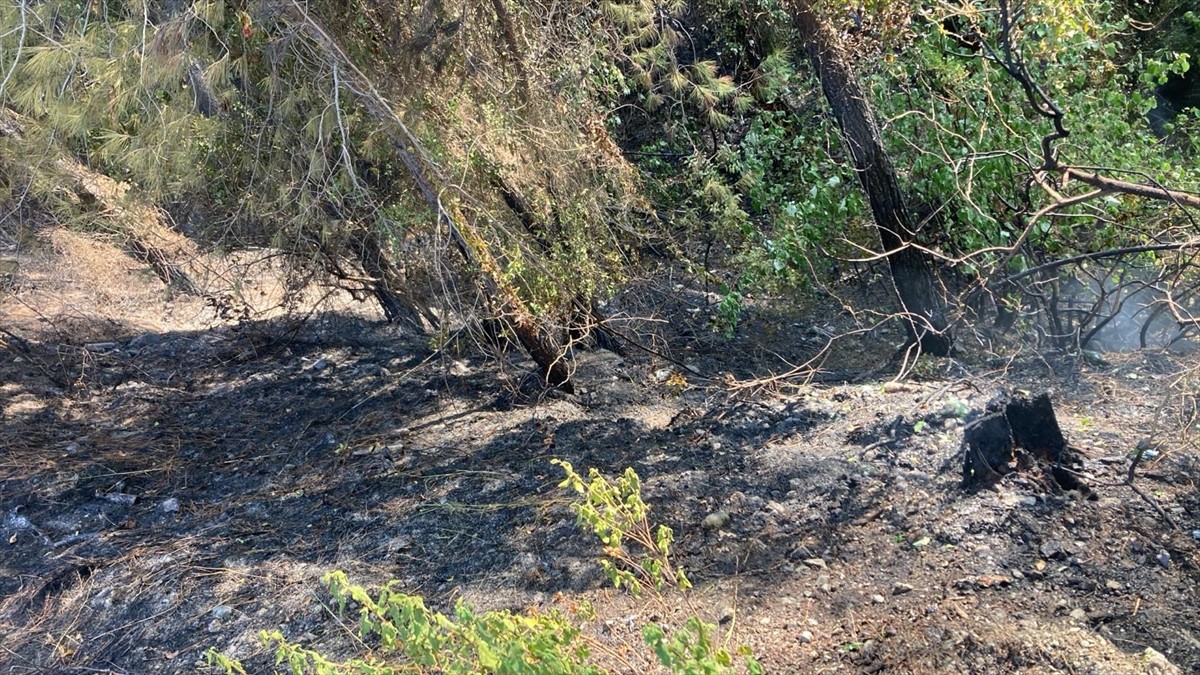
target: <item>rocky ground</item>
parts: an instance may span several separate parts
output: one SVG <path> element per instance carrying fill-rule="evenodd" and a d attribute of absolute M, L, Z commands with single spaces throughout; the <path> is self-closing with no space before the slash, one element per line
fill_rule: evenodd
<path fill-rule="evenodd" d="M 634 349 L 625 358 L 602 350 L 579 355 L 577 398 L 539 393 L 519 360 L 434 352 L 427 341 L 404 338 L 351 302 L 325 300 L 307 320 L 267 312 L 237 324 L 197 299 L 168 297 L 157 281 L 97 242 L 62 232 L 54 248 L 22 260 L 18 278 L 1 301 L 0 402 L 0 670 L 10 672 L 194 673 L 209 646 L 241 659 L 251 673 L 274 671 L 256 633 L 269 628 L 337 656 L 355 652 L 354 616 L 340 617 L 318 579 L 332 568 L 371 588 L 390 580 L 444 609 L 462 598 L 480 607 L 543 611 L 592 602 L 597 615 L 584 626 L 613 672 L 654 671 L 637 629 L 651 619 L 677 626 L 693 611 L 721 626 L 723 641 L 750 646 L 770 673 L 861 672 L 1200 673 L 1200 459 L 1189 439 L 1190 358 L 1149 351 L 1089 359 L 1034 354 L 997 362 L 984 356 L 924 366 L 908 380 L 732 387 L 779 366 L 765 356 L 782 350 L 766 324 L 729 343 L 679 321 L 667 344 L 684 367 Z M 678 560 L 697 584 L 689 596 L 658 603 L 609 590 L 596 562 L 599 544 L 576 526 L 554 457 L 613 475 L 631 466 L 642 476 L 654 519 L 675 529 Z M 1060 490 L 1037 470 L 1010 474 L 990 490 L 962 490 L 960 448 L 964 423 L 1000 391 L 1051 392 L 1061 426 L 1084 458 L 1081 474 L 1094 494 Z M 1154 448 L 1135 479 L 1146 499 L 1123 484 L 1132 452 L 1143 438 Z M 872 365 L 887 351 L 882 340 L 842 359 Z M 803 326 L 776 331 L 804 357 Z"/>

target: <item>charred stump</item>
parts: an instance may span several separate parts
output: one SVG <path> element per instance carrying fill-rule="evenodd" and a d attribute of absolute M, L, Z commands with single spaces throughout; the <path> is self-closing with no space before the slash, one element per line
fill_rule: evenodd
<path fill-rule="evenodd" d="M 1035 397 L 1016 397 L 991 403 L 987 414 L 966 427 L 964 437 L 963 488 L 972 490 L 993 485 L 1004 475 L 1016 471 L 1042 468 L 1049 482 L 1063 490 L 1079 490 L 1090 495 L 1090 490 L 1069 467 L 1081 463 L 1078 455 L 1068 444 L 1057 421 L 1049 395 L 1043 393 Z"/>

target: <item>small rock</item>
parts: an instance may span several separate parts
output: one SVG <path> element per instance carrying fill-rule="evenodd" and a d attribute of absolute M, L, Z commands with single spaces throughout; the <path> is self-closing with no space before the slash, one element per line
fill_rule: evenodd
<path fill-rule="evenodd" d="M 872 601 L 877 604 L 881 604 L 885 602 L 885 597 L 879 594 L 875 594 L 870 597 Z"/>
<path fill-rule="evenodd" d="M 1169 660 L 1160 652 L 1148 646 L 1143 653 L 1142 659 L 1146 666 L 1146 672 L 1155 675 L 1171 675 L 1182 672 L 1179 668 L 1169 662 Z"/>
<path fill-rule="evenodd" d="M 1011 572 L 1011 576 L 1015 579 L 1020 580 L 1025 578 L 1025 575 L 1020 570 L 1014 569 Z"/>
<path fill-rule="evenodd" d="M 762 625 L 769 625 L 771 622 L 771 618 L 768 616 L 764 616 L 759 618 L 758 622 Z"/>
<path fill-rule="evenodd" d="M 707 529 L 719 529 L 729 524 L 731 518 L 728 512 L 724 511 L 718 511 L 705 517 L 701 525 Z"/>
<path fill-rule="evenodd" d="M 1066 552 L 1061 542 L 1057 540 L 1050 540 L 1041 545 L 1040 550 L 1042 557 L 1049 560 L 1053 559 L 1066 557 Z"/>
<path fill-rule="evenodd" d="M 1114 580 L 1110 579 L 1105 581 L 1105 585 L 1108 590 L 1115 591 L 1120 591 L 1123 587 L 1121 583 Z"/>
<path fill-rule="evenodd" d="M 718 621 L 719 624 L 723 625 L 731 622 L 735 617 L 735 610 L 731 607 L 725 607 L 721 612 Z"/>
<path fill-rule="evenodd" d="M 1157 554 L 1156 559 L 1161 566 L 1165 568 L 1169 567 L 1171 560 L 1171 556 L 1166 550 L 1162 550 Z"/>
<path fill-rule="evenodd" d="M 457 360 L 452 362 L 449 370 L 452 375 L 457 376 L 465 376 L 470 375 L 472 371 L 465 361 Z"/>
<path fill-rule="evenodd" d="M 827 564 L 823 559 L 819 558 L 811 558 L 803 560 L 803 562 L 810 567 L 821 569 L 827 569 Z"/>
<path fill-rule="evenodd" d="M 159 504 L 159 510 L 165 513 L 171 513 L 179 511 L 180 504 L 177 498 L 168 498 Z"/>
<path fill-rule="evenodd" d="M 227 605 L 217 605 L 212 609 L 211 614 L 214 619 L 219 620 L 227 618 L 232 614 L 233 608 Z"/>
<path fill-rule="evenodd" d="M 66 446 L 65 450 L 68 455 L 73 455 L 79 452 L 79 447 L 77 443 L 72 442 Z"/>
<path fill-rule="evenodd" d="M 1087 619 L 1087 612 L 1081 608 L 1077 608 L 1072 610 L 1069 614 L 1070 619 L 1081 622 Z"/>
<path fill-rule="evenodd" d="M 1192 537 L 1198 541 L 1200 541 L 1200 529 L 1196 529 L 1198 530 L 1193 530 L 1191 533 Z"/>
<path fill-rule="evenodd" d="M 1036 506 L 1038 501 L 1036 496 L 1027 496 L 1020 499 L 1019 502 L 1022 506 L 1032 507 Z"/>
<path fill-rule="evenodd" d="M 892 595 L 899 595 L 911 592 L 915 589 L 912 585 L 905 583 L 895 583 L 892 588 Z"/>
<path fill-rule="evenodd" d="M 799 637 L 799 641 L 803 644 L 807 644 L 811 642 L 814 638 L 813 634 L 810 630 L 805 630 L 800 632 Z"/>
<path fill-rule="evenodd" d="M 329 360 L 325 358 L 320 358 L 310 366 L 311 370 L 315 372 L 321 372 L 327 368 L 331 365 Z"/>

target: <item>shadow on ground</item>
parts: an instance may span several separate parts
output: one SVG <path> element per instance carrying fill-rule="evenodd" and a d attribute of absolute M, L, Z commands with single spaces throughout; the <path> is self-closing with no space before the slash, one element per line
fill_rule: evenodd
<path fill-rule="evenodd" d="M 576 528 L 552 457 L 614 474 L 631 465 L 642 476 L 657 519 L 675 529 L 681 563 L 714 595 L 741 587 L 745 610 L 784 624 L 782 635 L 801 631 L 800 613 L 831 624 L 829 649 L 818 651 L 794 640 L 774 652 L 778 671 L 826 661 L 852 670 L 926 663 L 972 651 L 983 665 L 1056 664 L 1064 658 L 1013 643 L 998 652 L 949 629 L 963 606 L 985 609 L 993 588 L 1030 617 L 1064 616 L 1098 596 L 1084 623 L 1128 629 L 1129 641 L 1177 645 L 1180 663 L 1200 663 L 1200 648 L 1163 633 L 1195 597 L 1194 587 L 1179 589 L 1156 606 L 1157 618 L 1135 620 L 1116 611 L 1145 578 L 1144 593 L 1197 578 L 1194 549 L 1182 543 L 1143 542 L 1146 556 L 1173 545 L 1179 562 L 1168 580 L 1143 576 L 1136 564 L 1113 589 L 1114 565 L 1091 557 L 1070 530 L 1089 522 L 1091 538 L 1118 537 L 1118 525 L 1027 477 L 1017 477 L 999 493 L 962 495 L 954 472 L 939 472 L 956 450 L 953 416 L 863 387 L 740 400 L 696 389 L 679 394 L 656 382 L 651 364 L 600 352 L 581 355 L 578 377 L 584 403 L 531 389 L 522 364 L 445 356 L 382 325 L 328 315 L 303 327 L 281 320 L 206 331 L 134 334 L 115 322 L 107 339 L 81 344 L 30 341 L 0 365 L 7 400 L 1 437 L 0 494 L 5 554 L 0 567 L 0 663 L 7 672 L 174 672 L 191 669 L 209 645 L 244 657 L 252 672 L 272 669 L 253 638 L 256 629 L 279 627 L 292 638 L 339 654 L 356 646 L 315 582 L 323 572 L 342 567 L 367 584 L 397 578 L 402 589 L 444 604 L 463 594 L 487 606 L 519 608 L 551 602 L 555 593 L 589 593 L 603 584 L 595 562 L 598 546 Z M 1064 583 L 1055 598 L 1024 601 L 1013 590 Z M 730 517 L 726 528 L 704 528 L 704 517 L 724 510 Z M 1187 518 L 1196 515 L 1195 499 L 1182 503 Z M 914 433 L 916 418 L 938 432 Z M 770 603 L 780 596 L 796 603 L 792 609 Z"/>

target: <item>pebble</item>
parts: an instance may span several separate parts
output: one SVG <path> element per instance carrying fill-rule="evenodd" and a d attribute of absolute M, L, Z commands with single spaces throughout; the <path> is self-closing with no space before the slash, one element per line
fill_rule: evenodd
<path fill-rule="evenodd" d="M 806 630 L 800 632 L 799 639 L 802 644 L 807 644 L 811 642 L 814 638 L 813 632 Z"/>
<path fill-rule="evenodd" d="M 811 558 L 803 560 L 805 564 L 811 567 L 821 569 L 827 569 L 827 564 L 823 559 L 819 558 Z"/>
<path fill-rule="evenodd" d="M 330 361 L 325 358 L 320 358 L 313 363 L 310 367 L 312 371 L 316 372 L 320 372 L 326 369 L 330 365 Z"/>
<path fill-rule="evenodd" d="M 893 595 L 898 595 L 908 593 L 913 591 L 915 589 L 912 585 L 905 583 L 897 583 L 893 585 L 892 592 Z"/>
<path fill-rule="evenodd" d="M 702 524 L 705 529 L 719 529 L 729 524 L 731 518 L 728 512 L 724 511 L 718 511 L 705 517 Z"/>
<path fill-rule="evenodd" d="M 1080 608 L 1076 608 L 1069 613 L 1069 617 L 1073 620 L 1078 621 L 1082 621 L 1086 620 L 1087 616 L 1087 612 Z"/>
<path fill-rule="evenodd" d="M 1110 579 L 1105 582 L 1106 588 L 1113 591 L 1118 591 L 1123 588 L 1121 583 L 1114 580 Z"/>
<path fill-rule="evenodd" d="M 170 513 L 177 512 L 181 506 L 177 498 L 168 498 L 159 505 L 159 510 L 166 513 Z"/>
<path fill-rule="evenodd" d="M 1061 542 L 1054 540 L 1046 542 L 1039 548 L 1043 558 L 1048 559 L 1052 559 L 1064 557 L 1066 556 L 1066 552 Z"/>
<path fill-rule="evenodd" d="M 1175 666 L 1160 652 L 1148 646 L 1143 653 L 1142 659 L 1145 664 L 1147 673 L 1151 673 L 1155 675 L 1164 675 L 1182 672 Z"/>
<path fill-rule="evenodd" d="M 227 605 L 216 605 L 211 612 L 212 617 L 217 620 L 220 620 L 228 617 L 232 614 L 233 608 Z"/>
<path fill-rule="evenodd" d="M 729 623 L 735 618 L 735 610 L 731 607 L 725 607 L 721 612 L 718 623 L 722 625 Z"/>
<path fill-rule="evenodd" d="M 885 602 L 885 597 L 879 594 L 875 594 L 870 597 L 872 601 L 877 604 L 881 604 Z"/>
<path fill-rule="evenodd" d="M 1171 561 L 1171 557 L 1169 553 L 1165 550 L 1161 550 L 1156 557 L 1157 560 L 1160 565 L 1165 568 L 1169 567 Z"/>

